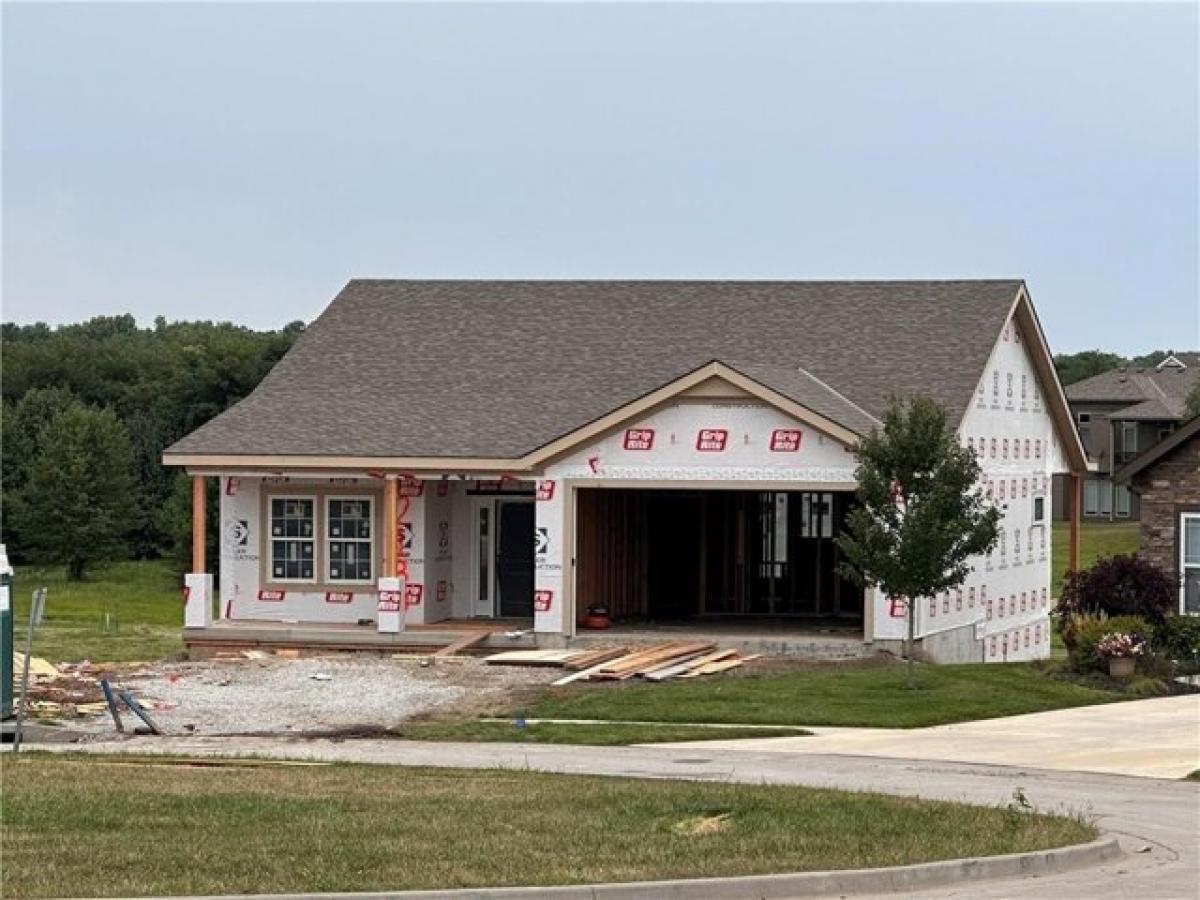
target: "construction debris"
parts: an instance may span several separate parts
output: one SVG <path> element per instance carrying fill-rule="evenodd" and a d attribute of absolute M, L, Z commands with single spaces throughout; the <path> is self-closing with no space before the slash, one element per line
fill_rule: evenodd
<path fill-rule="evenodd" d="M 48 661 L 39 657 L 29 656 L 29 673 L 31 678 L 38 679 L 57 679 L 61 674 L 58 668 Z M 25 655 L 17 650 L 12 653 L 13 663 L 13 671 L 18 673 L 24 670 Z"/>
<path fill-rule="evenodd" d="M 654 682 L 719 673 L 739 666 L 758 656 L 743 656 L 733 649 L 719 650 L 711 643 L 670 642 L 642 648 L 614 647 L 585 650 L 520 650 L 498 653 L 484 658 L 487 664 L 557 667 L 567 669 L 572 673 L 551 683 L 555 686 L 581 681 L 624 680 L 641 677 Z"/>

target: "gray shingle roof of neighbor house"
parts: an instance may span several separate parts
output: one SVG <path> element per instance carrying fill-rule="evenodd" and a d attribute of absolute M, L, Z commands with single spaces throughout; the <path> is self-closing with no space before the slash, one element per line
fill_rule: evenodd
<path fill-rule="evenodd" d="M 518 458 L 716 360 L 857 433 L 869 432 L 891 394 L 924 392 L 942 403 L 955 423 L 964 414 L 1023 282 L 1010 280 L 789 282 L 739 281 L 486 281 L 351 280 L 250 396 L 167 449 L 167 455 L 193 455 Z"/>
<path fill-rule="evenodd" d="M 1200 415 L 1192 417 L 1162 441 L 1136 457 L 1114 473 L 1114 480 L 1121 484 L 1140 474 L 1200 435 Z"/>
<path fill-rule="evenodd" d="M 1121 403 L 1129 406 L 1108 414 L 1112 419 L 1141 419 L 1182 420 L 1186 414 L 1186 395 L 1200 377 L 1200 366 L 1189 362 L 1196 354 L 1178 353 L 1174 356 L 1187 364 L 1187 368 L 1170 367 L 1141 369 L 1120 368 L 1107 371 L 1067 386 L 1065 392 L 1069 402 Z"/>

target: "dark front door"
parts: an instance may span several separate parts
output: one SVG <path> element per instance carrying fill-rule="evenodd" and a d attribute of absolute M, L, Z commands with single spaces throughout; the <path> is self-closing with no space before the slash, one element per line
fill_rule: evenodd
<path fill-rule="evenodd" d="M 533 617 L 534 562 L 534 526 L 535 516 L 533 503 L 528 501 L 499 501 L 499 528 L 497 550 L 497 581 L 499 592 L 499 615 L 503 617 Z"/>

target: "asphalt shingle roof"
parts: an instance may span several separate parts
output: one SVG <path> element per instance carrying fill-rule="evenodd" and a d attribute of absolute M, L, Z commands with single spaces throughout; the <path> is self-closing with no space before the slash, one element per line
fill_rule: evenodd
<path fill-rule="evenodd" d="M 1188 368 L 1136 369 L 1120 368 L 1107 371 L 1067 386 L 1065 392 L 1069 402 L 1123 403 L 1128 406 L 1108 414 L 1115 419 L 1182 420 L 1186 414 L 1186 395 L 1200 377 L 1200 367 L 1189 364 Z M 1176 354 L 1177 358 L 1184 360 L 1194 354 Z"/>
<path fill-rule="evenodd" d="M 1022 283 L 1018 280 L 830 282 L 700 281 L 460 281 L 352 280 L 249 397 L 170 447 L 169 454 L 413 456 L 517 458 L 716 359 L 857 432 L 869 431 L 891 393 L 926 392 L 942 403 L 955 422 L 964 413 Z"/>

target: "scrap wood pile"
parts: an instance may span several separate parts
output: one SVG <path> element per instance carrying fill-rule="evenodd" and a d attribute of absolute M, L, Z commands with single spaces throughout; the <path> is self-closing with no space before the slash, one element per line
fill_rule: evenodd
<path fill-rule="evenodd" d="M 86 662 L 77 664 L 63 663 L 57 666 L 40 657 L 29 657 L 29 687 L 25 710 L 29 716 L 53 718 L 101 714 L 105 708 L 103 698 L 91 673 L 91 664 Z M 14 695 L 18 693 L 25 662 L 24 654 L 13 652 L 13 671 L 16 684 Z"/>
<path fill-rule="evenodd" d="M 626 680 L 637 676 L 653 682 L 691 678 L 728 671 L 758 656 L 744 656 L 734 649 L 719 650 L 713 643 L 672 642 L 641 648 L 617 647 L 586 650 L 520 650 L 503 652 L 484 658 L 488 664 L 560 667 L 572 673 L 551 683 L 556 686 L 579 681 L 595 681 Z"/>

